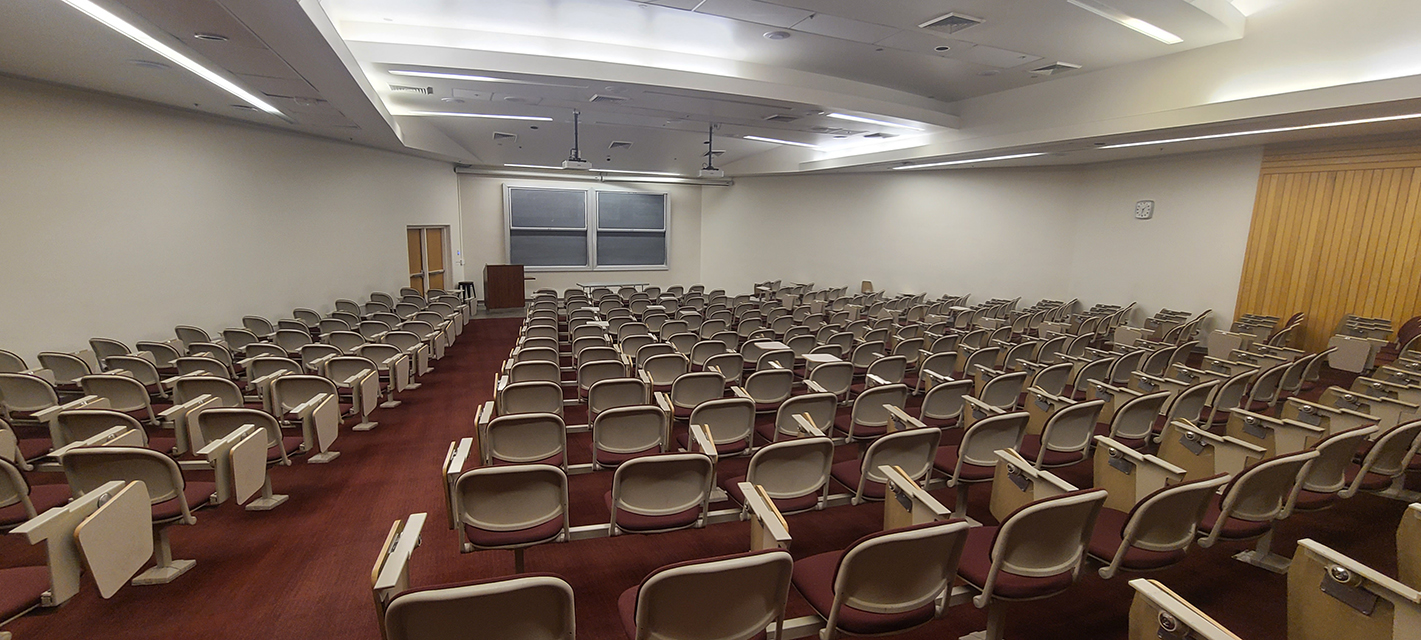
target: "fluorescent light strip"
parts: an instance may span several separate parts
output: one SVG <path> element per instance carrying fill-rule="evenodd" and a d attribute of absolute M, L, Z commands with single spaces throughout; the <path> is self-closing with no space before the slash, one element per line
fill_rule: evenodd
<path fill-rule="evenodd" d="M 422 116 L 437 116 L 460 117 L 513 120 L 534 121 L 552 121 L 552 118 L 541 116 L 528 116 L 497 114 L 482 114 L 458 112 L 412 111 L 399 115 Z"/>
<path fill-rule="evenodd" d="M 589 88 L 587 86 L 579 85 L 556 84 L 477 75 L 436 72 L 397 70 L 391 70 L 387 73 L 398 76 L 417 77 L 503 83 L 583 89 Z"/>
<path fill-rule="evenodd" d="M 89 0 L 63 0 L 67 4 L 145 47 L 195 74 L 249 104 L 267 113 L 291 121 L 291 119 L 275 107 L 224 77 L 191 59 Z"/>
<path fill-rule="evenodd" d="M 1071 4 L 1157 40 L 1166 44 L 1178 44 L 1184 40 L 1180 37 L 1155 25 L 1140 19 L 1132 17 L 1108 5 L 1092 0 L 1067 0 Z"/>
<path fill-rule="evenodd" d="M 608 169 L 593 169 L 594 172 L 605 173 L 630 174 L 639 175 L 662 176 L 679 177 L 683 177 L 682 174 L 667 172 L 643 171 Z"/>
<path fill-rule="evenodd" d="M 1421 117 L 1421 113 L 1409 114 L 1324 123 L 1225 133 L 1185 137 L 1139 142 L 1115 144 L 1096 147 L 1100 149 L 1110 149 L 1125 148 L 1184 142 L 1227 138 L 1254 135 L 1316 129 L 1394 121 L 1416 119 Z"/>
<path fill-rule="evenodd" d="M 809 148 L 818 150 L 818 146 L 811 144 L 777 139 L 751 135 L 745 135 L 742 139 L 771 143 Z"/>
<path fill-rule="evenodd" d="M 891 167 L 894 170 L 927 168 L 998 161 L 1032 157 L 1046 155 L 1046 153 L 1036 152 L 972 159 L 958 160 Z"/>
<path fill-rule="evenodd" d="M 560 166 L 537 165 L 529 164 L 506 163 L 502 166 L 507 167 L 520 168 L 535 169 L 558 170 L 564 169 Z"/>
<path fill-rule="evenodd" d="M 872 124 L 916 131 L 923 131 L 922 128 L 881 120 L 839 113 L 828 113 L 827 117 L 868 124 Z"/>

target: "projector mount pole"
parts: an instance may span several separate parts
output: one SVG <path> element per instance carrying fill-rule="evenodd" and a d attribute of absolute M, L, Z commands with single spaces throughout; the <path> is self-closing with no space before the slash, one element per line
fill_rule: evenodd
<path fill-rule="evenodd" d="M 718 170 L 713 165 L 714 152 L 713 147 L 713 136 L 714 122 L 709 122 L 708 127 L 707 151 L 706 154 L 707 160 L 706 165 L 702 170 L 713 171 Z"/>
<path fill-rule="evenodd" d="M 569 160 L 571 162 L 585 162 L 580 158 L 579 139 L 579 124 L 580 112 L 575 110 L 574 113 L 574 143 Z"/>

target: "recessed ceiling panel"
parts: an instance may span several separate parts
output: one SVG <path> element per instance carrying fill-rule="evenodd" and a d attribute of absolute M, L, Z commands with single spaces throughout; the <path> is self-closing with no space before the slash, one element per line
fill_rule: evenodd
<path fill-rule="evenodd" d="M 266 45 L 242 23 L 235 18 L 220 4 L 211 0 L 184 0 L 180 2 L 169 0 L 121 0 L 122 3 L 160 28 L 183 41 L 189 46 L 206 54 L 205 46 L 243 47 L 265 49 Z M 197 33 L 221 36 L 227 39 L 222 42 L 203 41 L 194 37 Z"/>
<path fill-rule="evenodd" d="M 982 45 L 977 45 L 954 57 L 969 62 L 1005 69 L 1012 68 L 1042 59 L 1041 57 L 1024 53 Z"/>
<path fill-rule="evenodd" d="M 752 0 L 705 0 L 695 10 L 696 12 L 778 27 L 789 28 L 809 17 L 813 12 Z"/>
<path fill-rule="evenodd" d="M 277 78 L 258 75 L 238 74 L 238 79 L 245 86 L 268 95 L 295 96 L 312 96 L 317 95 L 316 90 L 305 79 Z"/>
<path fill-rule="evenodd" d="M 900 31 L 896 28 L 839 17 L 827 14 L 814 14 L 792 26 L 795 30 L 865 43 L 875 43 Z"/>

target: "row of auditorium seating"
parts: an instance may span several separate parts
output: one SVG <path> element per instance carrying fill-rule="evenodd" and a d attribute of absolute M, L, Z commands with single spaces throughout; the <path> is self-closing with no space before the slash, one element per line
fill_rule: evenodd
<path fill-rule="evenodd" d="M 906 481 L 931 487 L 934 466 L 947 477 L 935 486 L 958 486 L 957 516 L 965 516 L 967 484 L 991 481 L 995 513 L 999 486 L 1034 486 L 1033 499 L 1076 490 L 1046 469 L 1094 460 L 1095 487 L 1108 487 L 1101 524 L 1084 534 L 1105 578 L 1120 570 L 1152 570 L 1177 563 L 1197 534 L 1205 547 L 1220 539 L 1262 540 L 1249 561 L 1275 570 L 1280 566 L 1268 547 L 1274 523 L 1292 512 L 1398 482 L 1413 457 L 1421 422 L 1370 417 L 1371 425 L 1352 425 L 1331 408 L 1288 396 L 1286 406 L 1318 416 L 1310 437 L 1296 434 L 1293 422 L 1260 414 L 1317 377 L 1326 355 L 1297 353 L 1275 344 L 1205 361 L 1206 369 L 1187 367 L 1202 314 L 1162 314 L 1138 329 L 1124 322 L 1131 308 L 1102 306 L 1071 314 L 1075 302 L 1046 301 L 1019 313 L 1008 299 L 966 308 L 962 297 L 925 303 L 922 296 L 844 295 L 844 291 L 765 285 L 759 297 L 622 291 L 539 295 L 476 427 L 481 468 L 461 472 L 475 438 L 452 445 L 446 463 L 451 527 L 460 529 L 461 551 L 503 548 L 520 549 L 550 541 L 703 526 L 717 515 L 710 511 L 718 456 L 752 454 L 750 480 L 736 477 L 720 483 L 747 513 L 746 485 L 787 513 L 885 497 L 889 469 L 898 466 Z M 607 525 L 569 528 L 567 516 L 568 474 L 615 468 Z M 591 430 L 593 464 L 570 465 L 566 435 Z M 865 444 L 858 459 L 831 465 L 834 445 Z M 565 405 L 586 409 L 589 424 L 568 426 L 562 420 Z M 515 486 L 542 487 L 545 499 L 526 509 L 530 489 L 508 493 Z M 820 383 L 825 366 L 843 373 L 832 391 Z M 830 500 L 830 477 L 855 493 Z M 924 395 L 917 418 L 905 412 L 907 397 Z M 948 408 L 947 415 L 928 414 L 929 399 Z M 755 386 L 757 376 L 776 379 L 774 385 Z M 757 448 L 755 434 L 771 444 Z"/>
<path fill-rule="evenodd" d="M 404 290 L 400 301 L 376 291 L 364 305 L 341 299 L 325 317 L 304 307 L 276 323 L 250 315 L 215 339 L 198 326 L 176 326 L 174 340 L 137 342 L 137 351 L 111 338 L 93 338 L 89 350 L 73 353 L 43 352 L 35 369 L 13 352 L 0 352 L 0 529 L 26 536 L 32 545 L 49 539 L 49 566 L 2 569 L 18 578 L 13 589 L 7 584 L 0 623 L 37 605 L 58 606 L 77 592 L 79 566 L 70 547 L 52 541 L 73 538 L 80 519 L 102 518 L 104 524 L 87 526 L 92 542 L 84 557 L 106 599 L 131 577 L 134 585 L 172 582 L 196 563 L 172 557 L 167 525 L 196 523 L 195 510 L 232 501 L 254 511 L 271 510 L 288 498 L 274 492 L 271 470 L 304 455 L 307 463 L 329 463 L 341 454 L 331 447 L 345 424 L 356 430 L 373 428 L 372 411 L 399 405 L 394 394 L 412 388 L 457 337 L 473 312 L 468 302 L 443 292 Z M 101 515 L 112 495 L 142 495 L 143 518 Z M 68 484 L 30 484 L 27 474 L 62 471 Z M 92 549 L 116 554 L 109 565 L 88 557 Z M 211 472 L 213 481 L 188 479 L 191 472 Z M 133 577 L 156 554 L 156 565 Z"/>

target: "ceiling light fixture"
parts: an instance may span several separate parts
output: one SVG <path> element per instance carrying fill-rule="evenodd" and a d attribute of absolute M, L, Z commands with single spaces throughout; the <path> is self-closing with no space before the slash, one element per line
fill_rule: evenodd
<path fill-rule="evenodd" d="M 460 112 L 413 111 L 399 115 L 424 116 L 437 116 L 460 117 L 492 119 L 518 120 L 531 121 L 552 121 L 552 118 L 541 116 L 529 116 L 498 114 L 484 114 Z"/>
<path fill-rule="evenodd" d="M 1036 152 L 981 158 L 949 161 L 919 164 L 915 164 L 892 167 L 893 170 L 916 169 L 968 164 L 999 161 L 1047 155 L 1044 153 Z"/>
<path fill-rule="evenodd" d="M 1157 40 L 1166 44 L 1178 44 L 1184 40 L 1180 37 L 1146 21 L 1130 16 L 1111 6 L 1096 0 L 1066 0 L 1071 4 Z"/>
<path fill-rule="evenodd" d="M 213 33 L 200 32 L 192 35 L 196 39 L 213 42 L 226 42 L 230 39 L 224 35 Z"/>
<path fill-rule="evenodd" d="M 839 113 L 829 113 L 826 117 L 856 122 L 905 129 L 915 131 L 923 131 L 922 128 L 882 120 Z"/>
<path fill-rule="evenodd" d="M 265 112 L 291 122 L 291 119 L 275 107 L 221 75 L 203 66 L 195 61 L 89 0 L 64 0 L 65 3 L 174 63 L 182 67 L 244 101 Z"/>
<path fill-rule="evenodd" d="M 815 149 L 819 149 L 819 147 L 813 144 L 797 142 L 758 136 L 750 135 L 744 135 L 742 139 L 771 143 Z"/>
<path fill-rule="evenodd" d="M 451 73 L 402 70 L 391 70 L 387 73 L 398 76 L 445 79 L 529 85 L 582 89 L 587 89 L 588 86 L 548 83 L 478 75 Z"/>
<path fill-rule="evenodd" d="M 1112 149 L 1177 143 L 1182 142 L 1228 138 L 1235 137 L 1325 128 L 1405 120 L 1421 118 L 1421 113 L 1408 114 L 1342 121 L 1244 131 L 1183 137 L 1148 141 L 1105 145 L 1096 148 L 1101 149 Z"/>
<path fill-rule="evenodd" d="M 786 31 L 781 31 L 777 30 L 764 33 L 762 36 L 768 39 L 777 41 L 787 39 L 791 37 L 790 33 Z"/>
<path fill-rule="evenodd" d="M 539 165 L 511 163 L 505 163 L 503 167 L 522 168 L 532 169 L 555 170 L 562 170 L 562 167 L 558 166 Z"/>
<path fill-rule="evenodd" d="M 593 169 L 594 172 L 603 173 L 628 174 L 637 175 L 662 176 L 675 177 L 682 177 L 682 174 L 667 172 L 643 171 L 608 169 Z"/>

